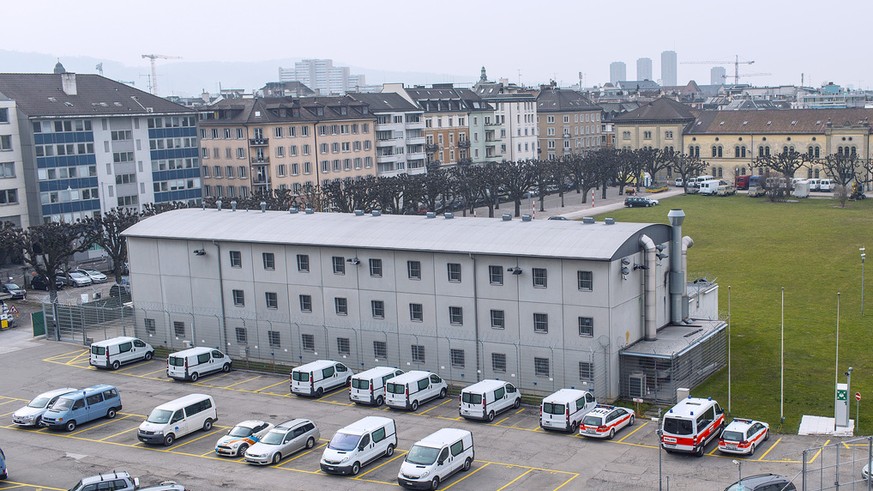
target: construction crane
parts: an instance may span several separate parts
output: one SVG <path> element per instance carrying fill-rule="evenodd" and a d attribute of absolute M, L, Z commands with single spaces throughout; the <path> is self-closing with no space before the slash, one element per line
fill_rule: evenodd
<path fill-rule="evenodd" d="M 724 65 L 733 64 L 735 69 L 734 72 L 734 76 L 735 84 L 738 84 L 739 78 L 740 77 L 739 70 L 739 65 L 741 64 L 750 65 L 756 62 L 753 60 L 739 60 L 738 55 L 735 55 L 735 60 L 731 61 L 693 61 L 681 62 L 681 64 L 695 64 L 718 65 Z"/>
<path fill-rule="evenodd" d="M 151 74 L 150 83 L 150 91 L 153 95 L 157 95 L 157 80 L 155 60 L 158 59 L 181 59 L 181 57 L 155 54 L 144 54 L 140 56 L 144 59 L 146 58 L 150 59 Z"/>
<path fill-rule="evenodd" d="M 747 77 L 766 76 L 770 76 L 773 74 L 771 73 L 743 73 L 738 75 L 740 76 L 738 77 L 743 77 L 743 78 Z M 726 79 L 730 76 L 727 75 L 726 75 L 721 76 L 725 79 Z M 739 78 L 735 76 L 735 84 L 737 83 L 736 80 Z"/>

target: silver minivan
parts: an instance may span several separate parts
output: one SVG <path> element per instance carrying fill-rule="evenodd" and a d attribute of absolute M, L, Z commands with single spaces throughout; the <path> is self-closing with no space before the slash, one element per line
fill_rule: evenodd
<path fill-rule="evenodd" d="M 271 464 L 277 464 L 284 458 L 303 449 L 312 449 L 320 437 L 320 432 L 312 421 L 305 419 L 295 419 L 278 425 L 267 433 L 261 440 L 250 447 L 245 454 L 245 461 L 251 464 L 266 465 Z"/>

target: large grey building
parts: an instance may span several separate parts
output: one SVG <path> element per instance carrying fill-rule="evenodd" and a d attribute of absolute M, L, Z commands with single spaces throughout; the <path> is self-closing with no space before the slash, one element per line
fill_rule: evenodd
<path fill-rule="evenodd" d="M 636 64 L 636 68 L 637 80 L 653 80 L 652 73 L 652 58 L 638 58 Z"/>
<path fill-rule="evenodd" d="M 610 73 L 610 83 L 614 84 L 619 81 L 627 79 L 626 68 L 626 63 L 618 61 L 610 63 L 609 69 Z"/>
<path fill-rule="evenodd" d="M 717 320 L 717 285 L 699 281 L 687 289 L 684 275 L 685 253 L 692 241 L 681 237 L 682 210 L 670 211 L 672 225 L 636 223 L 550 221 L 446 217 L 298 212 L 249 212 L 220 208 L 170 211 L 142 221 L 127 230 L 133 297 L 137 312 L 136 333 L 154 344 L 177 349 L 191 344 L 224 348 L 233 358 L 297 364 L 323 358 L 343 359 L 355 371 L 381 365 L 435 371 L 453 384 L 464 385 L 485 378 L 511 379 L 526 393 L 544 394 L 563 387 L 589 388 L 600 398 L 634 397 L 672 401 L 677 387 L 692 387 L 724 364 L 724 323 Z"/>
<path fill-rule="evenodd" d="M 349 67 L 334 66 L 332 59 L 306 59 L 295 63 L 293 68 L 279 68 L 279 82 L 297 81 L 318 92 L 319 95 L 343 95 L 348 92 L 360 90 L 365 84 L 365 75 L 351 75 Z"/>
<path fill-rule="evenodd" d="M 677 72 L 678 68 L 677 55 L 675 51 L 665 51 L 661 53 L 661 86 L 676 86 L 678 77 Z"/>

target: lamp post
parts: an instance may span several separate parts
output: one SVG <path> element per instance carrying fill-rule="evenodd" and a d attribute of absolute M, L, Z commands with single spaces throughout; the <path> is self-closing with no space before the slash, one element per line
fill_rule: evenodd
<path fill-rule="evenodd" d="M 860 310 L 862 318 L 864 314 L 864 292 L 865 286 L 864 267 L 866 255 L 865 251 L 866 251 L 865 247 L 860 247 L 859 249 L 861 261 L 861 305 Z"/>
<path fill-rule="evenodd" d="M 742 481 L 742 461 L 740 460 L 732 460 L 733 464 L 738 466 L 739 480 Z"/>

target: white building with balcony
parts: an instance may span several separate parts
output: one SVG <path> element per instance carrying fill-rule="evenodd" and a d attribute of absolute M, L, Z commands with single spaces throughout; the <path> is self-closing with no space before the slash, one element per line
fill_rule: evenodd
<path fill-rule="evenodd" d="M 494 120 L 490 122 L 486 121 L 486 141 L 493 143 L 492 148 L 486 148 L 493 159 L 514 161 L 538 158 L 537 127 L 537 106 L 535 94 L 503 79 L 496 83 L 488 81 L 484 67 L 479 81 L 472 90 L 484 101 L 494 107 Z"/>
<path fill-rule="evenodd" d="M 405 174 L 426 174 L 426 160 L 423 110 L 396 93 L 350 93 L 349 96 L 356 100 L 368 104 L 370 113 L 376 117 L 375 127 L 377 175 L 390 177 Z"/>

